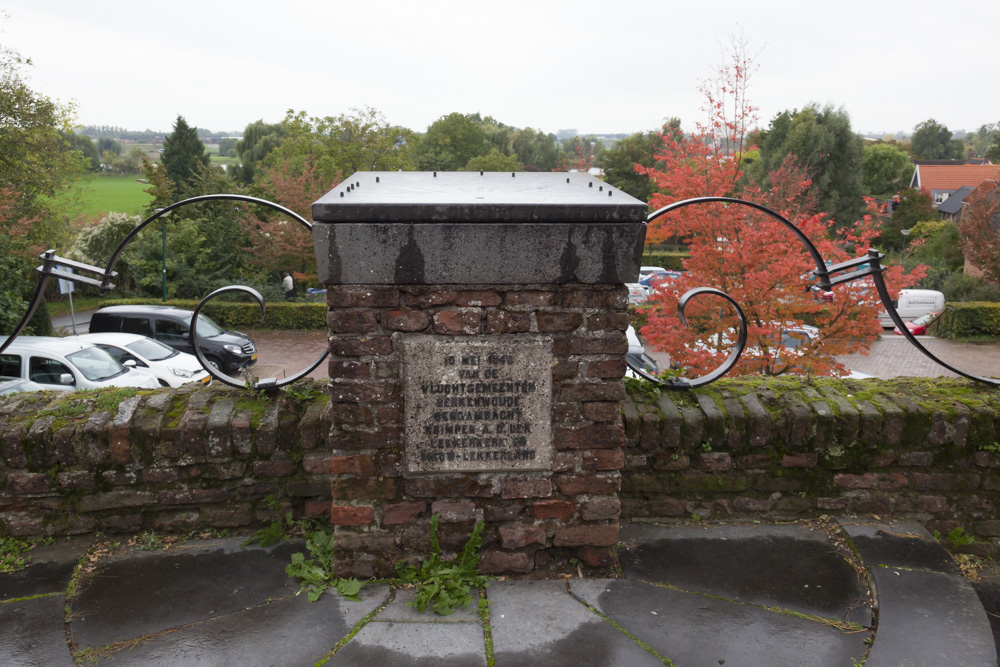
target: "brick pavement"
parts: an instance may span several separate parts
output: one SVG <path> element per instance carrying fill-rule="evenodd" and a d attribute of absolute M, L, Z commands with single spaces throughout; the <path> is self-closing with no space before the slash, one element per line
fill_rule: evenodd
<path fill-rule="evenodd" d="M 254 341 L 258 349 L 258 361 L 254 372 L 261 378 L 274 377 L 280 380 L 296 373 L 310 365 L 327 347 L 327 333 L 323 331 L 312 332 L 248 330 L 246 332 Z M 325 362 L 307 376 L 313 379 L 324 380 L 329 378 L 327 363 Z"/>
<path fill-rule="evenodd" d="M 838 356 L 838 360 L 850 369 L 886 379 L 896 377 L 958 377 L 957 375 L 938 365 L 912 345 L 902 336 L 888 334 L 873 343 L 869 355 L 854 354 Z M 930 337 L 920 337 L 921 343 L 930 351 L 951 365 L 971 374 L 990 377 L 1000 377 L 1000 342 L 986 342 L 980 343 L 960 342 Z"/>

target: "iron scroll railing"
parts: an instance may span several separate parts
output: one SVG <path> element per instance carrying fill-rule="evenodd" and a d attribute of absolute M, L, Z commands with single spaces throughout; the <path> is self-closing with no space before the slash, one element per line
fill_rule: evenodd
<path fill-rule="evenodd" d="M 104 269 L 57 256 L 53 250 L 48 250 L 40 256 L 44 263 L 36 269 L 40 275 L 34 294 L 26 312 L 9 337 L 0 343 L 0 354 L 23 331 L 41 303 L 49 278 L 53 277 L 99 288 L 103 292 L 111 292 L 115 286 L 111 281 L 118 275 L 114 268 L 125 247 L 144 229 L 155 221 L 184 206 L 210 201 L 234 201 L 259 205 L 279 212 L 291 218 L 308 230 L 312 229 L 311 223 L 289 209 L 273 202 L 249 196 L 233 194 L 211 194 L 185 199 L 158 210 L 135 227 L 118 245 Z M 221 373 L 208 362 L 198 344 L 197 323 L 200 312 L 211 299 L 226 293 L 243 293 L 252 296 L 260 307 L 262 323 L 266 314 L 266 307 L 263 297 L 257 291 L 245 286 L 232 285 L 215 290 L 204 298 L 195 308 L 190 331 L 190 337 L 195 356 L 214 379 L 229 386 L 241 388 L 249 384 L 259 390 L 273 392 L 306 376 L 314 370 L 325 360 L 329 353 L 325 351 L 308 367 L 280 381 L 274 378 L 263 379 L 252 383 L 239 382 Z"/>
<path fill-rule="evenodd" d="M 817 266 L 812 272 L 821 288 L 825 290 L 866 277 L 871 278 L 884 308 L 892 321 L 909 342 L 934 362 L 962 377 L 999 387 L 1000 380 L 968 373 L 940 359 L 920 342 L 905 325 L 892 300 L 884 280 L 882 261 L 885 256 L 873 248 L 860 257 L 837 264 L 828 266 L 817 248 L 799 228 L 775 211 L 754 202 L 726 197 L 702 197 L 680 201 L 657 210 L 647 217 L 646 224 L 673 211 L 689 206 L 714 202 L 747 207 L 761 212 L 777 220 L 805 246 Z M 43 263 L 37 269 L 40 276 L 29 307 L 10 335 L 0 343 L 0 354 L 23 331 L 41 303 L 49 278 L 53 277 L 99 288 L 102 292 L 110 292 L 116 286 L 111 282 L 117 275 L 114 268 L 123 250 L 143 229 L 172 211 L 187 205 L 210 201 L 234 201 L 259 205 L 287 215 L 308 230 L 312 230 L 312 224 L 286 207 L 266 200 L 237 194 L 210 194 L 186 199 L 159 210 L 144 220 L 121 241 L 104 269 L 57 256 L 52 249 L 40 255 Z M 722 297 L 734 306 L 738 323 L 738 336 L 734 347 L 723 364 L 703 377 L 666 380 L 650 374 L 643 368 L 627 360 L 628 366 L 639 376 L 668 389 L 690 389 L 711 383 L 727 374 L 741 357 L 747 343 L 747 323 L 745 315 L 739 304 L 729 295 L 715 288 L 699 287 L 686 292 L 678 303 L 678 315 L 685 324 L 685 307 L 692 299 L 708 295 Z M 198 345 L 197 316 L 211 299 L 226 293 L 242 293 L 250 296 L 260 305 L 262 322 L 266 314 L 264 299 L 257 291 L 245 286 L 231 285 L 214 291 L 205 297 L 195 308 L 190 334 L 195 355 L 214 379 L 234 388 L 248 386 L 219 372 L 208 363 Z M 318 367 L 330 353 L 325 350 L 313 363 L 303 370 L 281 380 L 270 378 L 250 383 L 259 390 L 273 392 L 306 376 Z"/>
<path fill-rule="evenodd" d="M 651 213 L 646 220 L 647 225 L 654 220 L 673 211 L 689 206 L 714 202 L 743 206 L 762 212 L 778 221 L 798 238 L 808 251 L 817 266 L 812 272 L 822 290 L 830 291 L 833 287 L 867 277 L 871 277 L 882 304 L 893 323 L 907 340 L 922 353 L 939 365 L 965 378 L 999 387 L 1000 380 L 968 373 L 942 360 L 922 344 L 905 325 L 894 304 L 884 279 L 882 261 L 885 256 L 875 249 L 869 249 L 866 255 L 834 265 L 827 265 L 818 249 L 802 231 L 786 218 L 771 209 L 756 203 L 728 197 L 701 197 L 676 202 Z M 743 353 L 747 340 L 746 317 L 736 301 L 723 292 L 712 288 L 701 287 L 690 290 L 681 297 L 678 306 L 678 316 L 686 324 L 684 313 L 686 304 L 692 299 L 702 295 L 711 294 L 723 297 L 735 306 L 739 330 L 739 334 L 735 346 L 723 364 L 707 375 L 692 379 L 682 378 L 667 380 L 651 375 L 640 366 L 626 359 L 629 368 L 637 375 L 662 387 L 670 389 L 689 389 L 711 383 L 728 373 Z"/>

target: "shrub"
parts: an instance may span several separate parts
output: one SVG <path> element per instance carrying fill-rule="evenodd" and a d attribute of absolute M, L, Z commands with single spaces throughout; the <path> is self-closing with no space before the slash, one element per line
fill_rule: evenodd
<path fill-rule="evenodd" d="M 683 261 L 689 257 L 689 253 L 657 250 L 651 250 L 643 253 L 642 257 L 641 264 L 645 266 L 658 266 L 670 270 L 684 270 Z"/>
<path fill-rule="evenodd" d="M 253 301 L 233 302 L 222 302 L 214 299 L 201 311 L 222 326 L 231 329 L 288 330 L 300 330 L 307 331 L 326 330 L 326 317 L 327 309 L 325 303 L 300 302 L 267 302 L 266 307 L 266 318 L 262 324 L 260 320 L 260 307 Z M 103 306 L 147 304 L 152 302 L 148 299 L 122 299 L 104 301 Z M 169 300 L 163 304 L 192 310 L 197 306 L 198 300 Z"/>
<path fill-rule="evenodd" d="M 950 338 L 979 337 L 1000 337 L 1000 303 L 984 302 L 956 302 L 950 304 L 942 318 L 940 336 Z"/>

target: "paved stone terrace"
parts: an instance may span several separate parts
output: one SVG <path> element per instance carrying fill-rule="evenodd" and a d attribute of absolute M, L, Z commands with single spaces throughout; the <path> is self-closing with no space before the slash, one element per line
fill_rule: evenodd
<path fill-rule="evenodd" d="M 310 604 L 282 570 L 302 541 L 285 542 L 269 548 L 239 546 L 240 539 L 198 540 L 157 551 L 126 549 L 81 559 L 89 544 L 61 542 L 32 552 L 34 563 L 22 572 L 0 576 L 0 664 L 6 665 L 406 665 L 631 665 L 816 665 L 931 665 L 996 666 L 997 655 L 987 612 L 997 613 L 996 585 L 978 583 L 983 603 L 944 550 L 915 522 L 888 523 L 842 517 L 838 533 L 850 537 L 856 556 L 847 550 L 837 532 L 808 523 L 776 525 L 632 525 L 622 530 L 622 579 L 495 580 L 484 593 L 486 611 L 471 606 L 450 616 L 421 615 L 407 605 L 413 593 L 376 582 L 363 587 L 360 602 L 348 602 L 329 592 Z M 80 563 L 93 571 L 86 577 L 73 576 Z M 878 609 L 873 610 L 868 582 L 877 590 Z"/>

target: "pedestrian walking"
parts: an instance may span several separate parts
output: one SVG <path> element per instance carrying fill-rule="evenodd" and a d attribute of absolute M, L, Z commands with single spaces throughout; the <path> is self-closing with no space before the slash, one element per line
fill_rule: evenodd
<path fill-rule="evenodd" d="M 282 281 L 282 287 L 285 292 L 285 300 L 289 302 L 293 300 L 294 287 L 293 280 L 290 274 L 286 272 Z"/>

